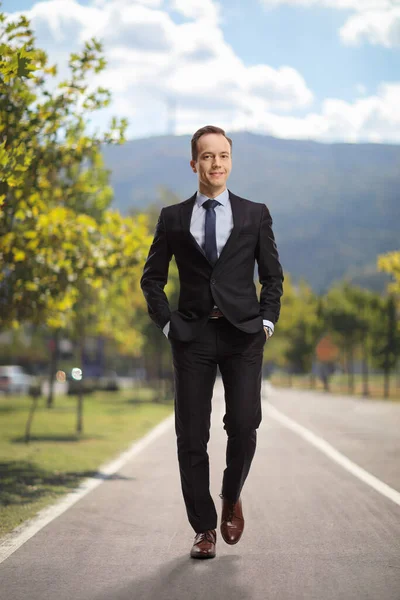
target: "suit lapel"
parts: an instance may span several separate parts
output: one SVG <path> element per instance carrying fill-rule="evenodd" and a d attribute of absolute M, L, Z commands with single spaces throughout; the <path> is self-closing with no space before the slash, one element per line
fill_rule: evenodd
<path fill-rule="evenodd" d="M 241 204 L 242 203 L 241 198 L 233 194 L 228 190 L 232 210 L 233 222 L 233 228 L 227 241 L 214 267 L 215 267 L 227 256 L 229 252 L 234 246 L 242 227 L 243 219 L 244 215 Z M 190 226 L 192 213 L 197 194 L 195 193 L 191 198 L 181 203 L 181 223 L 183 231 L 187 234 L 194 246 L 204 257 L 207 262 L 212 266 L 208 260 L 203 250 L 190 231 Z"/>
<path fill-rule="evenodd" d="M 231 232 L 225 244 L 215 265 L 216 266 L 220 264 L 226 257 L 234 246 L 236 242 L 242 227 L 243 222 L 244 214 L 242 207 L 242 202 L 241 198 L 233 194 L 228 190 L 232 210 L 233 222 L 233 227 Z"/>
<path fill-rule="evenodd" d="M 190 231 L 190 226 L 193 209 L 197 194 L 196 192 L 192 197 L 185 201 L 181 205 L 181 225 L 184 232 L 187 235 L 194 246 L 204 257 L 209 263 L 204 251 L 198 243 Z"/>

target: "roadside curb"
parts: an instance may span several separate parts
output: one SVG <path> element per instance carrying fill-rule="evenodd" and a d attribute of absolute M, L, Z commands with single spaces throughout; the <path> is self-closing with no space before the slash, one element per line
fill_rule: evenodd
<path fill-rule="evenodd" d="M 156 439 L 162 435 L 172 427 L 174 420 L 173 413 L 157 425 L 141 438 L 133 442 L 131 446 L 117 457 L 101 466 L 93 477 L 84 479 L 76 489 L 68 493 L 55 503 L 39 511 L 37 515 L 22 524 L 16 528 L 10 533 L 0 539 L 0 564 L 4 561 L 27 541 L 52 521 L 62 514 L 82 498 L 97 487 L 111 476 L 120 470 L 123 466 L 147 447 Z"/>

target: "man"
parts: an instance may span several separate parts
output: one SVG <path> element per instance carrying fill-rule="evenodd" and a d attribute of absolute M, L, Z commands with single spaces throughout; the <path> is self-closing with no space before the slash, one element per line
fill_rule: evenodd
<path fill-rule="evenodd" d="M 237 197 L 225 187 L 232 167 L 232 142 L 219 127 L 205 126 L 193 135 L 191 168 L 198 178 L 198 191 L 188 201 L 162 208 L 141 280 L 141 286 L 148 305 L 149 315 L 171 342 L 175 388 L 175 422 L 182 491 L 189 521 L 196 534 L 190 555 L 194 558 L 211 558 L 215 557 L 217 514 L 209 489 L 209 461 L 207 450 L 213 389 L 218 366 L 222 377 L 225 393 L 226 412 L 223 420 L 227 436 L 226 466 L 222 484 L 222 511 L 220 528 L 223 539 L 229 544 L 237 544 L 243 532 L 244 520 L 240 495 L 254 455 L 256 444 L 256 431 L 261 421 L 261 374 L 264 343 L 272 334 L 279 317 L 283 275 L 272 229 L 272 220 L 267 206 Z M 178 309 L 171 312 L 164 290 L 168 277 L 169 262 L 174 254 L 179 272 L 180 290 Z M 258 301 L 254 279 L 255 262 L 257 262 L 261 292 Z"/>

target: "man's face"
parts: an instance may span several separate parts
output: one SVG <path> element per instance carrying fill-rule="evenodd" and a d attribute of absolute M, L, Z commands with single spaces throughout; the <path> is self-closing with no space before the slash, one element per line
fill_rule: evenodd
<path fill-rule="evenodd" d="M 193 171 L 198 174 L 199 184 L 208 189 L 221 190 L 225 189 L 227 180 L 232 168 L 231 148 L 229 142 L 223 135 L 211 133 L 201 136 L 197 142 L 198 155 L 196 160 L 190 162 Z"/>

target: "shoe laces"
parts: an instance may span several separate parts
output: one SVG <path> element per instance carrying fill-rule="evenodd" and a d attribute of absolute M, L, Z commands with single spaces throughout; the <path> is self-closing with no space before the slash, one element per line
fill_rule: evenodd
<path fill-rule="evenodd" d="M 195 544 L 197 544 L 205 540 L 206 540 L 211 543 L 215 544 L 216 540 L 216 535 L 214 530 L 207 530 L 207 531 L 199 533 L 196 535 Z"/>
<path fill-rule="evenodd" d="M 236 503 L 229 503 L 227 509 L 226 521 L 228 522 L 232 522 L 234 517 L 238 519 L 240 519 L 235 513 L 235 509 Z M 223 495 L 221 494 L 220 493 L 220 498 L 223 499 Z"/>

